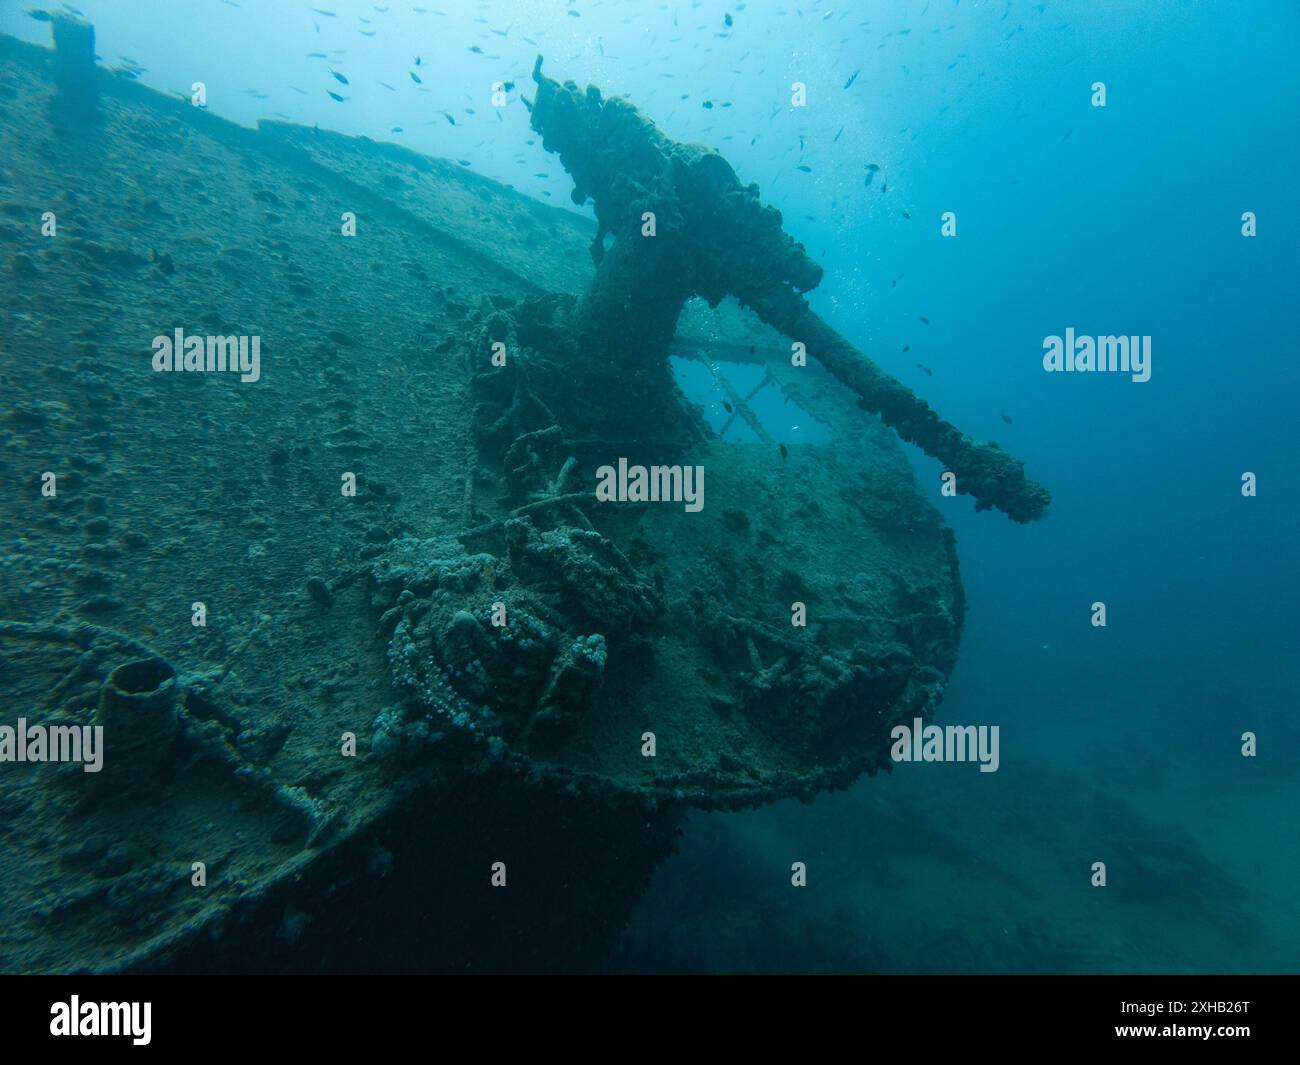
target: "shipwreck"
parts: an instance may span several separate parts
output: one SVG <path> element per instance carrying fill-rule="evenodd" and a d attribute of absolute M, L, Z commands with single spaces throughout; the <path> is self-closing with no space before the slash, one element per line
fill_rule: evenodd
<path fill-rule="evenodd" d="M 11 401 L 0 418 L 0 467 L 15 489 L 0 506 L 0 687 L 5 708 L 51 726 L 104 728 L 103 773 L 50 764 L 0 764 L 0 971 L 568 970 L 598 967 L 691 809 L 736 809 L 840 787 L 890 766 L 891 727 L 934 717 L 958 651 L 964 608 L 954 539 L 909 468 L 900 438 L 939 458 L 978 504 L 1029 522 L 1049 499 L 1006 451 L 967 437 L 848 343 L 806 304 L 822 270 L 716 151 L 672 142 L 630 104 L 534 71 L 530 123 L 573 178 L 575 203 L 593 203 L 596 221 L 540 204 L 461 167 L 389 144 L 271 121 L 249 130 L 94 66 L 92 31 L 58 17 L 53 53 L 0 37 L 0 260 L 12 280 L 0 296 L 0 378 Z M 260 375 L 152 372 L 152 339 L 185 334 L 260 338 Z M 598 496 L 599 471 L 622 463 L 707 474 L 705 506 L 653 505 Z M 770 389 L 825 427 L 824 443 L 778 443 L 753 398 Z M 679 388 L 672 359 L 693 360 L 717 382 L 733 418 L 720 431 Z M 728 373 L 741 365 L 761 377 L 743 396 Z M 341 210 L 365 219 L 357 237 L 339 236 Z M 41 235 L 42 213 L 58 217 L 57 238 Z"/>

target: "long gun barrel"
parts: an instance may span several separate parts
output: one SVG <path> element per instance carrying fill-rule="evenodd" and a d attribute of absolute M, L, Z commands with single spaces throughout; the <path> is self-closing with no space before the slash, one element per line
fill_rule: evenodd
<path fill-rule="evenodd" d="M 530 123 L 574 180 L 573 202 L 593 201 L 599 229 L 591 249 L 598 273 L 580 308 L 590 333 L 618 338 L 616 354 L 634 364 L 666 358 L 684 301 L 698 295 L 714 306 L 729 294 L 791 340 L 804 343 L 808 353 L 861 398 L 861 405 L 956 474 L 956 491 L 974 496 L 978 509 L 998 508 L 1019 523 L 1041 517 L 1051 500 L 1047 489 L 1024 476 L 1023 464 L 994 444 L 975 441 L 946 421 L 923 400 L 854 347 L 813 311 L 802 294 L 819 284 L 824 271 L 783 228 L 781 212 L 760 202 L 757 184 L 742 185 L 725 158 L 707 147 L 671 141 L 629 103 L 606 98 L 593 86 L 582 93 L 573 82 L 560 83 L 543 75 L 539 55 L 532 74 L 537 88 Z M 647 215 L 654 217 L 653 237 L 643 235 Z"/>

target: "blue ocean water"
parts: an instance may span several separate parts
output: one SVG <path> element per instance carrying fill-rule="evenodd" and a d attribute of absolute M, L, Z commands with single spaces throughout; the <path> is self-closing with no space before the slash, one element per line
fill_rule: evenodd
<path fill-rule="evenodd" d="M 205 79 L 213 112 L 246 124 L 271 116 L 406 144 L 563 206 L 571 184 L 555 158 L 530 145 L 526 111 L 483 104 L 493 82 L 526 79 L 539 51 L 551 75 L 625 94 L 670 136 L 716 146 L 827 270 L 810 302 L 830 323 L 969 434 L 1003 443 L 1054 496 L 1048 517 L 1027 527 L 938 494 L 939 464 L 912 450 L 915 471 L 956 533 L 969 607 L 961 653 L 939 720 L 1001 726 L 1001 769 L 988 775 L 969 765 L 906 766 L 805 807 L 787 802 L 754 813 L 693 816 L 679 856 L 661 869 L 611 964 L 618 969 L 957 971 L 1294 971 L 1300 954 L 1300 728 L 1295 717 L 1300 569 L 1293 558 L 1300 503 L 1287 479 L 1296 451 L 1297 223 L 1294 212 L 1300 11 L 1286 0 L 1204 4 L 917 0 L 874 3 L 677 2 L 373 3 L 201 0 L 82 1 L 107 66 L 129 63 L 147 85 L 181 93 Z M 1066 332 L 1151 336 L 1151 378 L 1044 372 L 1043 339 Z M 44 43 L 48 30 L 14 6 L 0 13 L 0 31 Z M 790 891 L 791 862 L 808 864 L 809 888 Z M 1244 732 L 1258 736 L 1258 756 L 1242 757 Z M 1089 883 L 1097 861 L 1107 862 L 1107 887 Z M 791 107 L 792 84 L 807 86 L 807 106 Z M 1092 625 L 1093 603 L 1106 603 L 1107 626 Z M 955 214 L 956 236 L 942 236 L 943 213 Z M 1245 472 L 1257 475 L 1257 495 L 1242 495 Z M 1257 236 L 1242 235 L 1244 212 L 1257 219 Z"/>

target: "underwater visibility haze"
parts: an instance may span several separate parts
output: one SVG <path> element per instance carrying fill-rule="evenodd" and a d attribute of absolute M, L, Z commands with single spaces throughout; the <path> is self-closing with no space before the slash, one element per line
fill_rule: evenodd
<path fill-rule="evenodd" d="M 0 6 L 0 846 L 0 972 L 1295 973 L 1300 956 L 1300 752 L 1296 460 L 1297 176 L 1300 10 L 1292 3 L 1042 0 L 447 0 L 107 0 L 45 6 Z"/>

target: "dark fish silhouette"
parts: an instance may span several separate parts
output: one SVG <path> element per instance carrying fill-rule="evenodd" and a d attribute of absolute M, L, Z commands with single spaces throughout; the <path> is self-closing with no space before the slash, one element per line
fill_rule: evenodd
<path fill-rule="evenodd" d="M 413 82 L 421 85 L 422 82 L 419 76 L 413 71 L 408 73 Z"/>
<path fill-rule="evenodd" d="M 856 81 L 860 73 L 860 69 L 852 74 L 844 84 L 843 89 L 846 90 Z"/>
<path fill-rule="evenodd" d="M 906 345 L 902 348 L 902 352 L 905 353 L 909 351 L 910 349 L 910 345 Z"/>
<path fill-rule="evenodd" d="M 724 16 L 724 25 L 728 27 L 733 26 L 733 21 L 732 17 L 730 13 L 726 13 Z"/>
<path fill-rule="evenodd" d="M 923 324 L 930 325 L 930 320 L 923 316 L 919 316 L 919 321 Z"/>
<path fill-rule="evenodd" d="M 800 165 L 795 168 L 802 172 L 809 173 L 811 172 L 811 167 L 804 165 Z"/>
<path fill-rule="evenodd" d="M 422 61 L 420 56 L 414 56 L 414 66 L 420 66 Z"/>
<path fill-rule="evenodd" d="M 1012 420 L 1007 414 L 1003 413 L 1001 415 L 1002 420 L 1008 425 L 1013 424 Z"/>
<path fill-rule="evenodd" d="M 916 368 L 920 369 L 928 376 L 934 376 L 931 370 L 918 362 L 916 365 Z"/>
<path fill-rule="evenodd" d="M 784 462 L 788 457 L 788 451 L 784 443 L 779 445 L 780 454 Z"/>
<path fill-rule="evenodd" d="M 327 91 L 327 95 L 337 102 L 343 102 L 346 98 L 332 91 Z"/>
<path fill-rule="evenodd" d="M 733 409 L 729 402 L 723 400 L 722 405 L 728 413 L 733 413 Z"/>
<path fill-rule="evenodd" d="M 335 78 L 335 80 L 344 85 L 348 85 L 349 83 L 348 79 L 343 75 L 334 71 L 330 71 L 331 75 Z"/>
<path fill-rule="evenodd" d="M 910 221 L 911 217 L 910 213 L 903 209 L 902 216 L 906 219 Z"/>
<path fill-rule="evenodd" d="M 52 17 L 48 12 L 41 10 L 29 10 L 27 13 L 30 17 L 38 21 L 47 22 L 52 21 Z"/>

